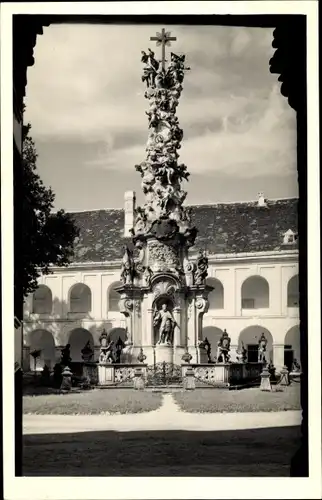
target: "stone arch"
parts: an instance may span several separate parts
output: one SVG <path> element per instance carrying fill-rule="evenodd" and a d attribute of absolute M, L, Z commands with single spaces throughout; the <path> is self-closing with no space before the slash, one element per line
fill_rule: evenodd
<path fill-rule="evenodd" d="M 70 290 L 69 297 L 69 308 L 70 312 L 75 313 L 89 313 L 92 308 L 92 294 L 90 288 L 86 284 L 80 283 L 76 283 L 78 284 L 73 285 Z"/>
<path fill-rule="evenodd" d="M 216 355 L 217 345 L 224 331 L 217 327 L 211 326 L 207 326 L 202 329 L 202 337 L 203 341 L 206 337 L 207 338 L 211 345 L 211 349 L 212 353 L 214 356 Z"/>
<path fill-rule="evenodd" d="M 109 338 L 116 343 L 120 337 L 123 342 L 124 342 L 127 340 L 128 336 L 127 331 L 123 328 L 119 327 L 115 327 L 108 331 Z"/>
<path fill-rule="evenodd" d="M 107 299 L 108 307 L 108 312 L 119 312 L 119 305 L 120 295 L 115 289 L 123 284 L 119 281 L 118 281 L 111 284 L 108 289 L 108 301 Z"/>
<path fill-rule="evenodd" d="M 284 363 L 290 371 L 292 369 L 293 361 L 296 360 L 301 365 L 301 357 L 300 334 L 300 329 L 299 325 L 295 325 L 288 330 L 285 336 L 284 343 Z"/>
<path fill-rule="evenodd" d="M 48 286 L 44 285 L 39 285 L 33 294 L 32 301 L 32 312 L 35 314 L 51 314 L 53 305 L 52 294 L 51 290 Z"/>
<path fill-rule="evenodd" d="M 209 294 L 208 298 L 209 302 L 209 310 L 223 309 L 224 307 L 224 288 L 222 282 L 216 278 L 207 278 L 206 283 L 208 285 L 214 287 L 214 291 L 213 289 Z"/>
<path fill-rule="evenodd" d="M 238 347 L 240 348 L 243 344 L 247 351 L 247 360 L 250 362 L 257 362 L 258 345 L 261 335 L 263 332 L 267 340 L 267 346 L 266 351 L 267 357 L 267 361 L 271 361 L 274 362 L 273 357 L 273 337 L 270 331 L 266 328 L 259 325 L 252 325 L 245 328 L 240 332 L 238 340 Z"/>
<path fill-rule="evenodd" d="M 94 342 L 92 334 L 86 329 L 78 327 L 72 330 L 69 334 L 68 342 L 70 345 L 70 353 L 72 362 L 83 362 L 81 350 L 85 347 L 86 343 L 89 341 L 92 348 L 94 348 Z"/>
<path fill-rule="evenodd" d="M 55 363 L 56 358 L 56 354 L 55 343 L 53 335 L 50 331 L 43 329 L 36 329 L 28 334 L 28 339 L 30 350 L 30 365 L 31 369 L 41 370 L 45 364 L 52 369 Z M 31 353 L 35 351 L 40 351 L 40 356 L 36 360 L 36 365 L 34 358 Z"/>
<path fill-rule="evenodd" d="M 269 308 L 269 285 L 266 279 L 260 276 L 250 276 L 243 282 L 241 290 L 241 309 L 258 309 Z"/>
<path fill-rule="evenodd" d="M 290 278 L 288 282 L 287 287 L 287 307 L 299 307 L 299 279 L 298 274 L 297 274 Z"/>

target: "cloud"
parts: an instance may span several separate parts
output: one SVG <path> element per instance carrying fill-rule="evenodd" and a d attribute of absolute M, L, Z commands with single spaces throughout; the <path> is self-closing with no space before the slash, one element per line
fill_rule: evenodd
<path fill-rule="evenodd" d="M 272 54 L 272 29 L 201 26 L 177 26 L 170 29 L 177 37 L 173 50 L 186 53 L 187 60 L 192 69 L 186 77 L 184 90 L 177 113 L 185 134 L 180 157 L 191 173 L 220 171 L 241 177 L 261 176 L 269 173 L 280 176 L 295 169 L 295 115 L 279 92 L 275 76 L 269 73 L 268 62 Z M 119 170 L 133 167 L 145 158 L 145 144 L 148 133 L 146 111 L 148 102 L 144 99 L 144 87 L 141 81 L 140 51 L 154 45 L 148 40 L 157 30 L 155 26 L 75 25 L 52 25 L 44 30 L 44 35 L 38 37 L 35 52 L 35 65 L 28 70 L 27 105 L 27 119 L 31 121 L 34 139 L 45 141 L 106 144 L 84 163 L 89 168 Z"/>

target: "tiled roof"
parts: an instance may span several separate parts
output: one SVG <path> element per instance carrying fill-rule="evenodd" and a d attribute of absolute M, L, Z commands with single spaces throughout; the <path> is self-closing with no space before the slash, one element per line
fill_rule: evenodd
<path fill-rule="evenodd" d="M 255 202 L 234 203 L 192 206 L 192 219 L 198 230 L 196 244 L 192 251 L 201 248 L 206 248 L 209 254 L 237 253 L 242 252 L 274 251 L 297 248 L 297 243 L 287 245 L 283 245 L 283 237 L 286 231 L 290 229 L 297 234 L 297 206 L 299 201 L 295 198 L 272 201 L 267 200 L 267 207 L 261 207 Z M 71 214 L 80 230 L 80 235 L 75 245 L 74 263 L 88 262 L 101 262 L 121 259 L 123 253 L 122 245 L 130 240 L 123 237 L 124 225 L 124 210 L 106 209 L 75 213 Z"/>

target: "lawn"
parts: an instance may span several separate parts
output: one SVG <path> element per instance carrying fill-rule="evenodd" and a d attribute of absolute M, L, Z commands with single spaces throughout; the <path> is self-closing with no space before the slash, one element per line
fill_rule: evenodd
<path fill-rule="evenodd" d="M 121 413 L 119 414 L 148 412 L 158 409 L 162 403 L 162 395 L 157 393 L 136 391 L 132 389 L 114 389 L 104 390 L 97 389 L 89 391 L 66 394 L 46 394 L 30 396 L 25 395 L 23 398 L 23 414 L 40 414 L 63 415 L 100 414 L 105 413 L 110 414 Z"/>
<path fill-rule="evenodd" d="M 241 476 L 245 477 L 258 476 L 274 477 L 281 476 L 290 476 L 290 462 L 300 444 L 300 427 L 287 427 L 213 432 L 167 431 L 120 432 L 104 431 L 58 434 L 28 435 L 23 437 L 23 475 L 28 476 L 177 476 L 203 477 L 207 476 L 228 477 Z"/>
<path fill-rule="evenodd" d="M 217 412 L 269 412 L 289 410 L 300 410 L 300 387 L 298 383 L 284 388 L 282 392 L 278 391 L 274 387 L 271 393 L 262 391 L 258 388 L 250 388 L 236 391 L 232 391 L 221 389 L 200 389 L 190 392 L 180 392 L 173 394 L 175 400 L 178 404 L 182 411 L 191 412 L 208 412 L 212 413 Z"/>

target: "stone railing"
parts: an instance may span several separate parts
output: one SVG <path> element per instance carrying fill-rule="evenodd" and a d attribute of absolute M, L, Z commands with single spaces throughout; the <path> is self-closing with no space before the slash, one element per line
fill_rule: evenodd
<path fill-rule="evenodd" d="M 198 382 L 204 386 L 223 387 L 227 387 L 235 385 L 244 385 L 252 383 L 260 385 L 260 375 L 262 371 L 262 363 L 228 363 L 210 364 L 186 364 L 182 365 L 182 376 L 185 377 L 187 369 L 192 369 L 196 380 L 196 384 L 199 385 Z"/>
<path fill-rule="evenodd" d="M 98 375 L 98 379 L 97 383 L 101 386 L 113 385 L 126 386 L 134 386 L 134 378 L 138 375 L 144 379 L 146 379 L 147 373 L 147 365 L 138 363 L 136 364 L 110 364 L 98 363 L 96 367 Z"/>

